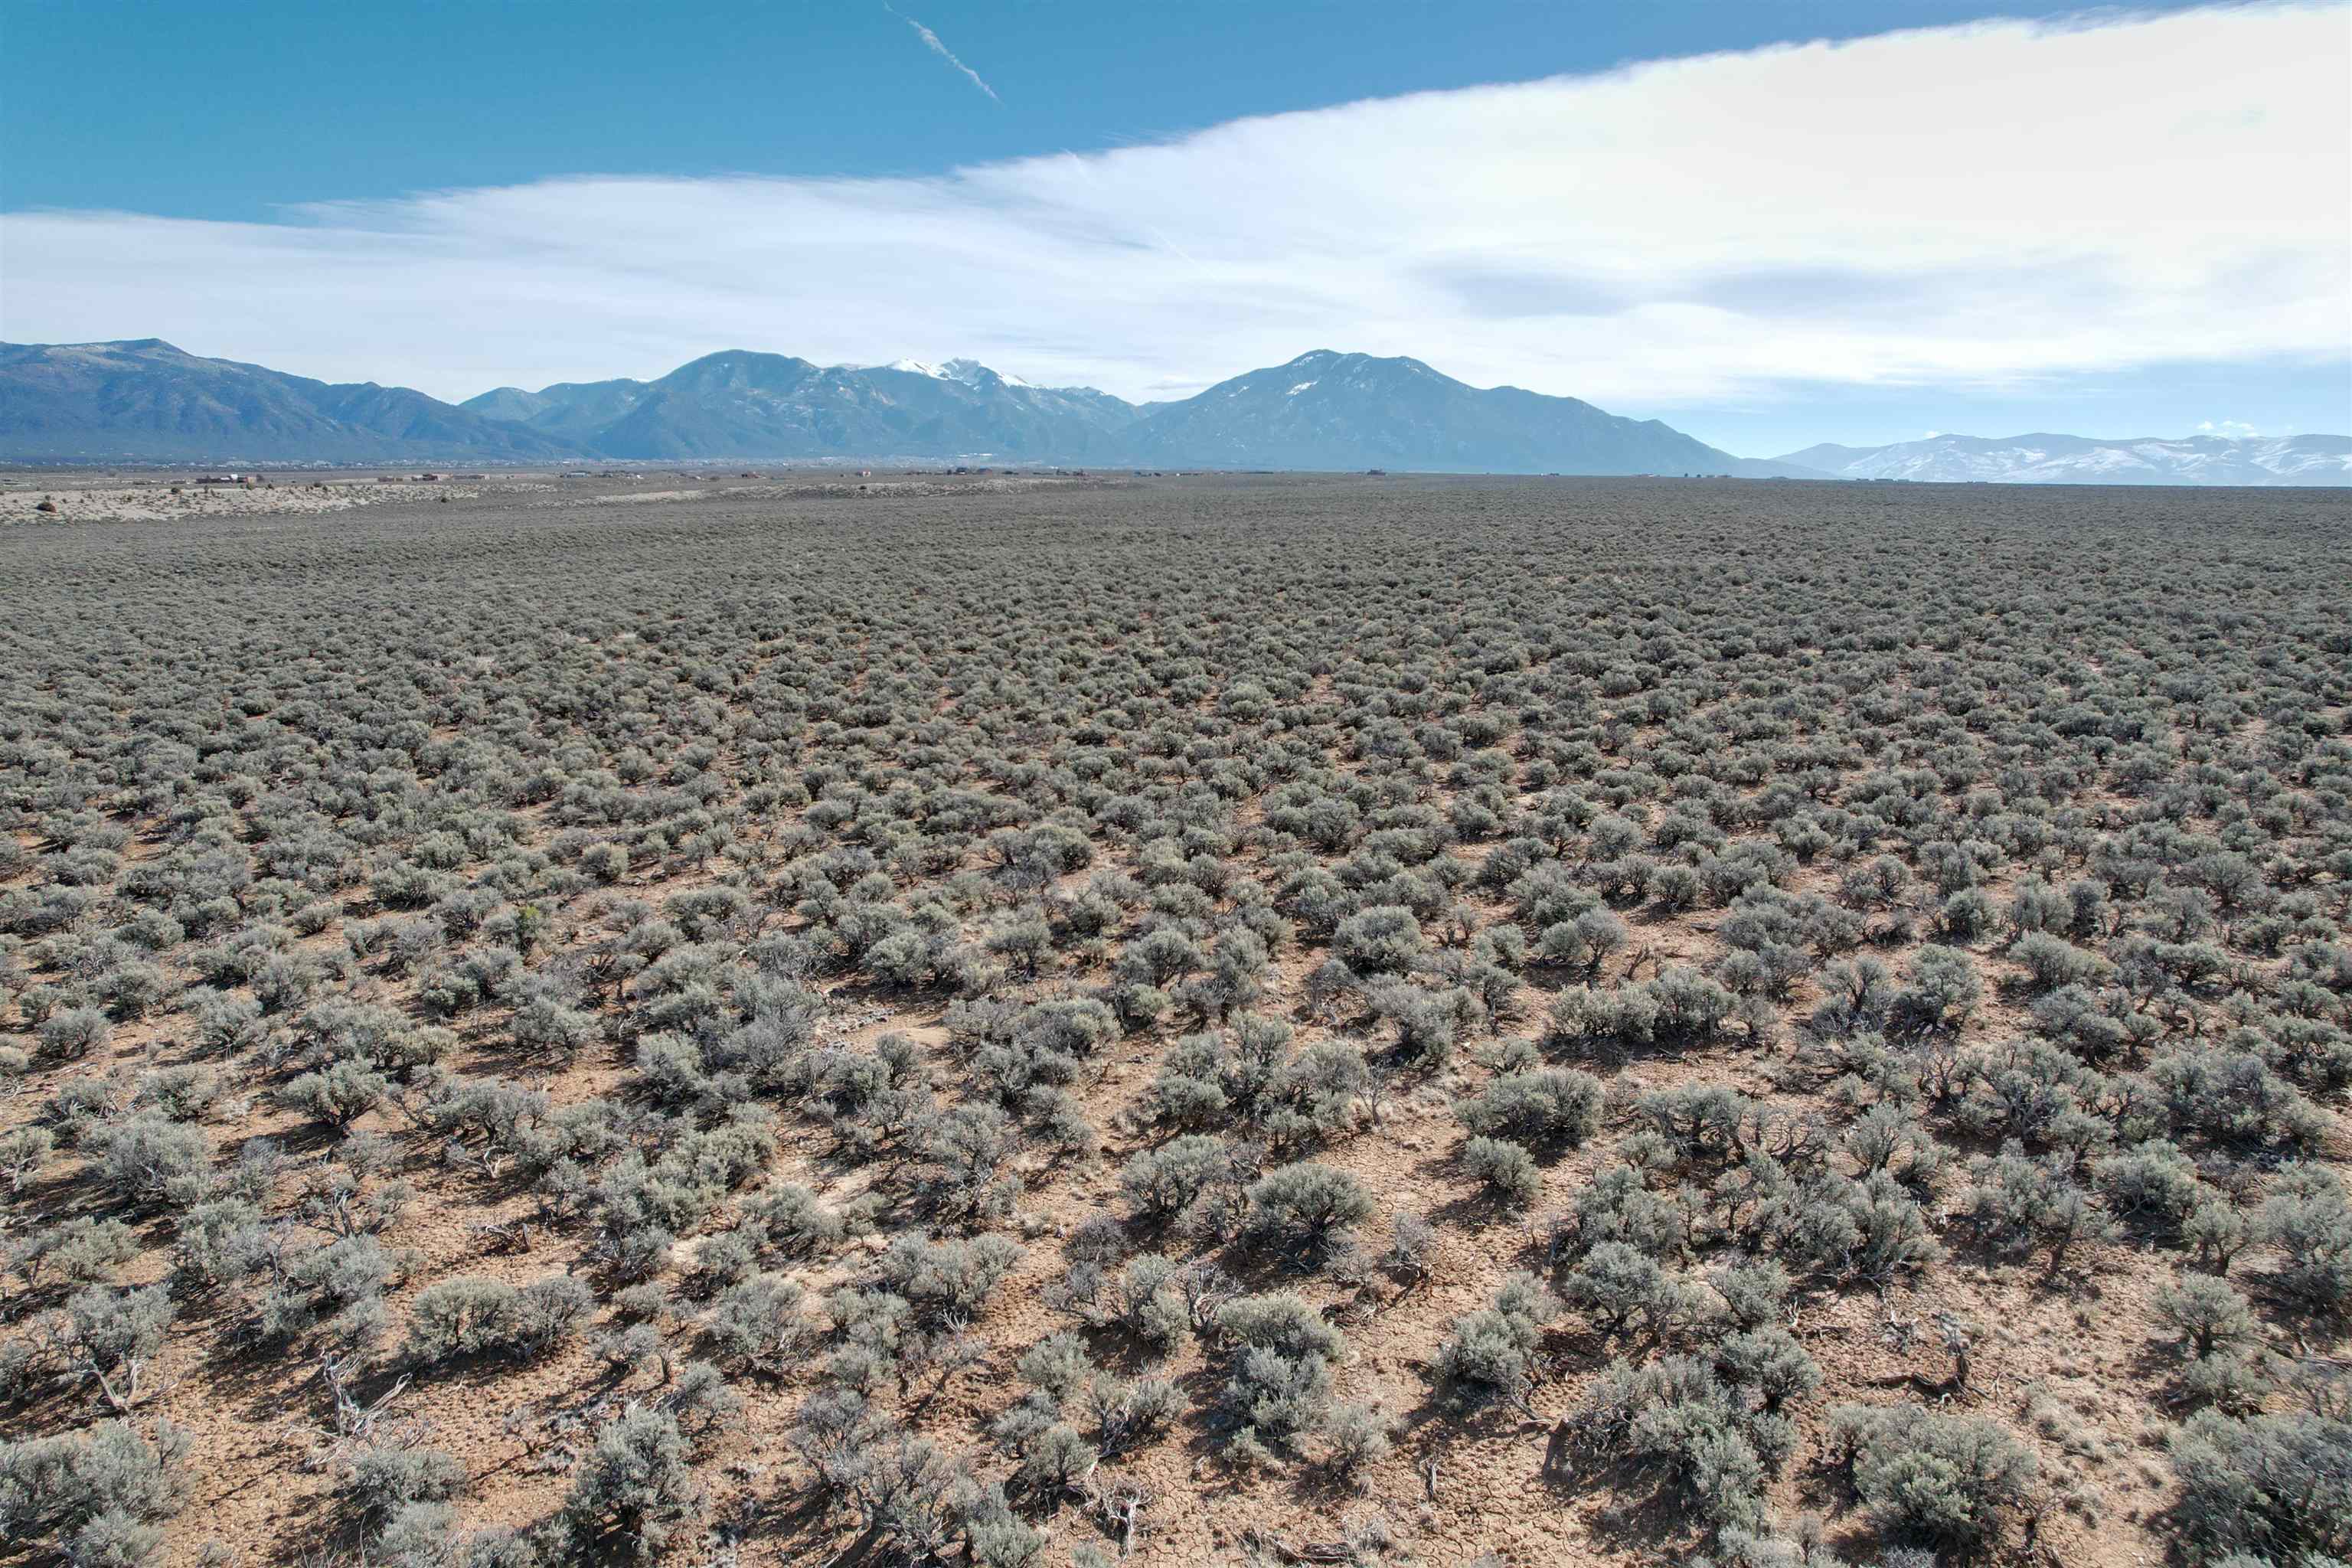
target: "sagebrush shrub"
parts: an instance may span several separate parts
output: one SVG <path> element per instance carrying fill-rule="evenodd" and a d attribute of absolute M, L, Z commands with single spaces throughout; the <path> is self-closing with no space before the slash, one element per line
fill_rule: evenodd
<path fill-rule="evenodd" d="M 159 1420 L 146 1435 L 125 1421 L 108 1421 L 94 1427 L 87 1437 L 57 1436 L 0 1442 L 0 1538 L 23 1546 L 40 1541 L 65 1556 L 128 1564 L 143 1561 L 163 1543 L 163 1532 L 152 1521 L 176 1512 L 182 1504 L 186 1461 L 194 1442 L 190 1431 Z"/>
<path fill-rule="evenodd" d="M 1600 1080 L 1575 1069 L 1549 1068 L 1497 1076 L 1477 1094 L 1454 1104 L 1454 1114 L 1473 1133 L 1507 1139 L 1536 1148 L 1577 1148 L 1599 1130 L 1603 1093 Z"/>
<path fill-rule="evenodd" d="M 584 1555 L 610 1541 L 642 1560 L 658 1553 L 694 1507 L 698 1496 L 687 1458 L 687 1442 L 673 1415 L 635 1405 L 601 1429 L 579 1467 L 558 1517 L 568 1537 Z"/>
<path fill-rule="evenodd" d="M 2240 1561 L 2231 1553 L 2242 1552 L 2254 1561 L 2314 1563 L 2352 1552 L 2352 1426 L 2340 1418 L 2304 1412 L 2234 1419 L 2210 1411 L 2192 1415 L 2169 1439 L 2170 1462 L 2183 1492 L 2176 1516 L 2189 1542 L 2205 1561 Z"/>
<path fill-rule="evenodd" d="M 1832 1425 L 1851 1460 L 1854 1484 L 1864 1503 L 1885 1528 L 1970 1547 L 1994 1537 L 2026 1500 L 2039 1471 L 2035 1455 L 2007 1429 L 1982 1416 L 1936 1415 L 1914 1405 L 1874 1407 L 1845 1405 L 1832 1413 Z"/>
<path fill-rule="evenodd" d="M 430 1363 L 462 1356 L 509 1354 L 530 1356 L 543 1355 L 570 1335 L 593 1307 L 586 1287 L 569 1275 L 552 1275 L 520 1289 L 497 1280 L 468 1277 L 443 1279 L 420 1292 L 413 1304 L 405 1353 L 415 1362 Z"/>
<path fill-rule="evenodd" d="M 1310 1161 L 1273 1169 L 1248 1187 L 1249 1226 L 1256 1236 L 1273 1242 L 1318 1253 L 1328 1253 L 1346 1242 L 1352 1226 L 1371 1216 L 1375 1205 L 1353 1176 L 1343 1171 Z"/>

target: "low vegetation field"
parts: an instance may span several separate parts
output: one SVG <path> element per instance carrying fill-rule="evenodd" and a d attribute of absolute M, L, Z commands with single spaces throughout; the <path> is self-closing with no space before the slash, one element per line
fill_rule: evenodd
<path fill-rule="evenodd" d="M 1651 481 L 1202 477 L 1058 485 L 596 496 L 498 483 L 343 511 L 16 527 L 0 543 L 0 1561 L 108 1568 L 558 1568 L 558 1564 L 1713 1563 L 1717 1568 L 2188 1563 L 2312 1568 L 2352 1553 L 2352 494 Z"/>

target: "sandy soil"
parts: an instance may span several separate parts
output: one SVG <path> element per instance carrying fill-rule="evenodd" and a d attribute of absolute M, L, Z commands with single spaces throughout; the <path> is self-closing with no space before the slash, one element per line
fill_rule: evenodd
<path fill-rule="evenodd" d="M 991 495 L 1116 483 L 1104 479 L 1048 474 L 942 475 L 885 471 L 866 479 L 832 469 L 767 476 L 691 476 L 709 483 L 681 489 L 671 473 L 566 479 L 538 474 L 509 474 L 430 481 L 374 472 L 276 477 L 256 486 L 199 486 L 191 475 L 163 478 L 61 474 L 0 481 L 0 526 L 78 521 L 157 521 L 304 515 L 393 503 L 500 500 L 521 505 L 559 508 L 685 502 L 714 496 L 730 500 Z"/>
<path fill-rule="evenodd" d="M 200 486 L 184 480 L 0 489 L 0 525 L 65 521 L 148 521 L 318 513 L 395 502 L 437 498 L 473 499 L 484 493 L 484 483 L 388 481 L 372 479 L 289 479 L 256 486 Z M 502 480 L 502 488 L 530 488 Z"/>

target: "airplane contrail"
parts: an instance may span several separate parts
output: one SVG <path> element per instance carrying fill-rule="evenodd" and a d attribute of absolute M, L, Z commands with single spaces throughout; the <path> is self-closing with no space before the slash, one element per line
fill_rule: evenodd
<path fill-rule="evenodd" d="M 982 77 L 950 50 L 931 29 L 910 16 L 898 13 L 885 1 L 883 8 L 891 15 L 906 22 L 919 36 L 926 46 L 970 79 L 971 83 L 994 101 L 1002 102 L 998 94 Z"/>

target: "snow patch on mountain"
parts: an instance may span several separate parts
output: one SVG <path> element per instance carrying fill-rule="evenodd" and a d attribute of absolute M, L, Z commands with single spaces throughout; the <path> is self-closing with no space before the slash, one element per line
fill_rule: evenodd
<path fill-rule="evenodd" d="M 978 361 L 961 357 L 936 363 L 908 357 L 879 364 L 841 364 L 828 368 L 845 373 L 877 370 L 887 370 L 959 383 L 968 386 L 982 387 L 995 382 L 1015 389 L 1046 390 L 1022 377 L 1000 373 Z"/>
<path fill-rule="evenodd" d="M 2174 439 L 2147 437 L 2107 440 L 2036 432 L 2001 439 L 1948 435 L 1874 448 L 1813 447 L 1780 460 L 1810 465 L 1839 478 L 1928 482 L 2229 485 L 2352 485 L 2352 437 L 2326 435 L 2235 438 L 2203 435 Z"/>
<path fill-rule="evenodd" d="M 994 381 L 1014 388 L 1028 388 L 1035 384 L 1019 377 L 1000 373 L 971 358 L 954 358 L 944 362 L 935 373 L 944 378 L 957 381 L 968 385 L 980 386 Z"/>

